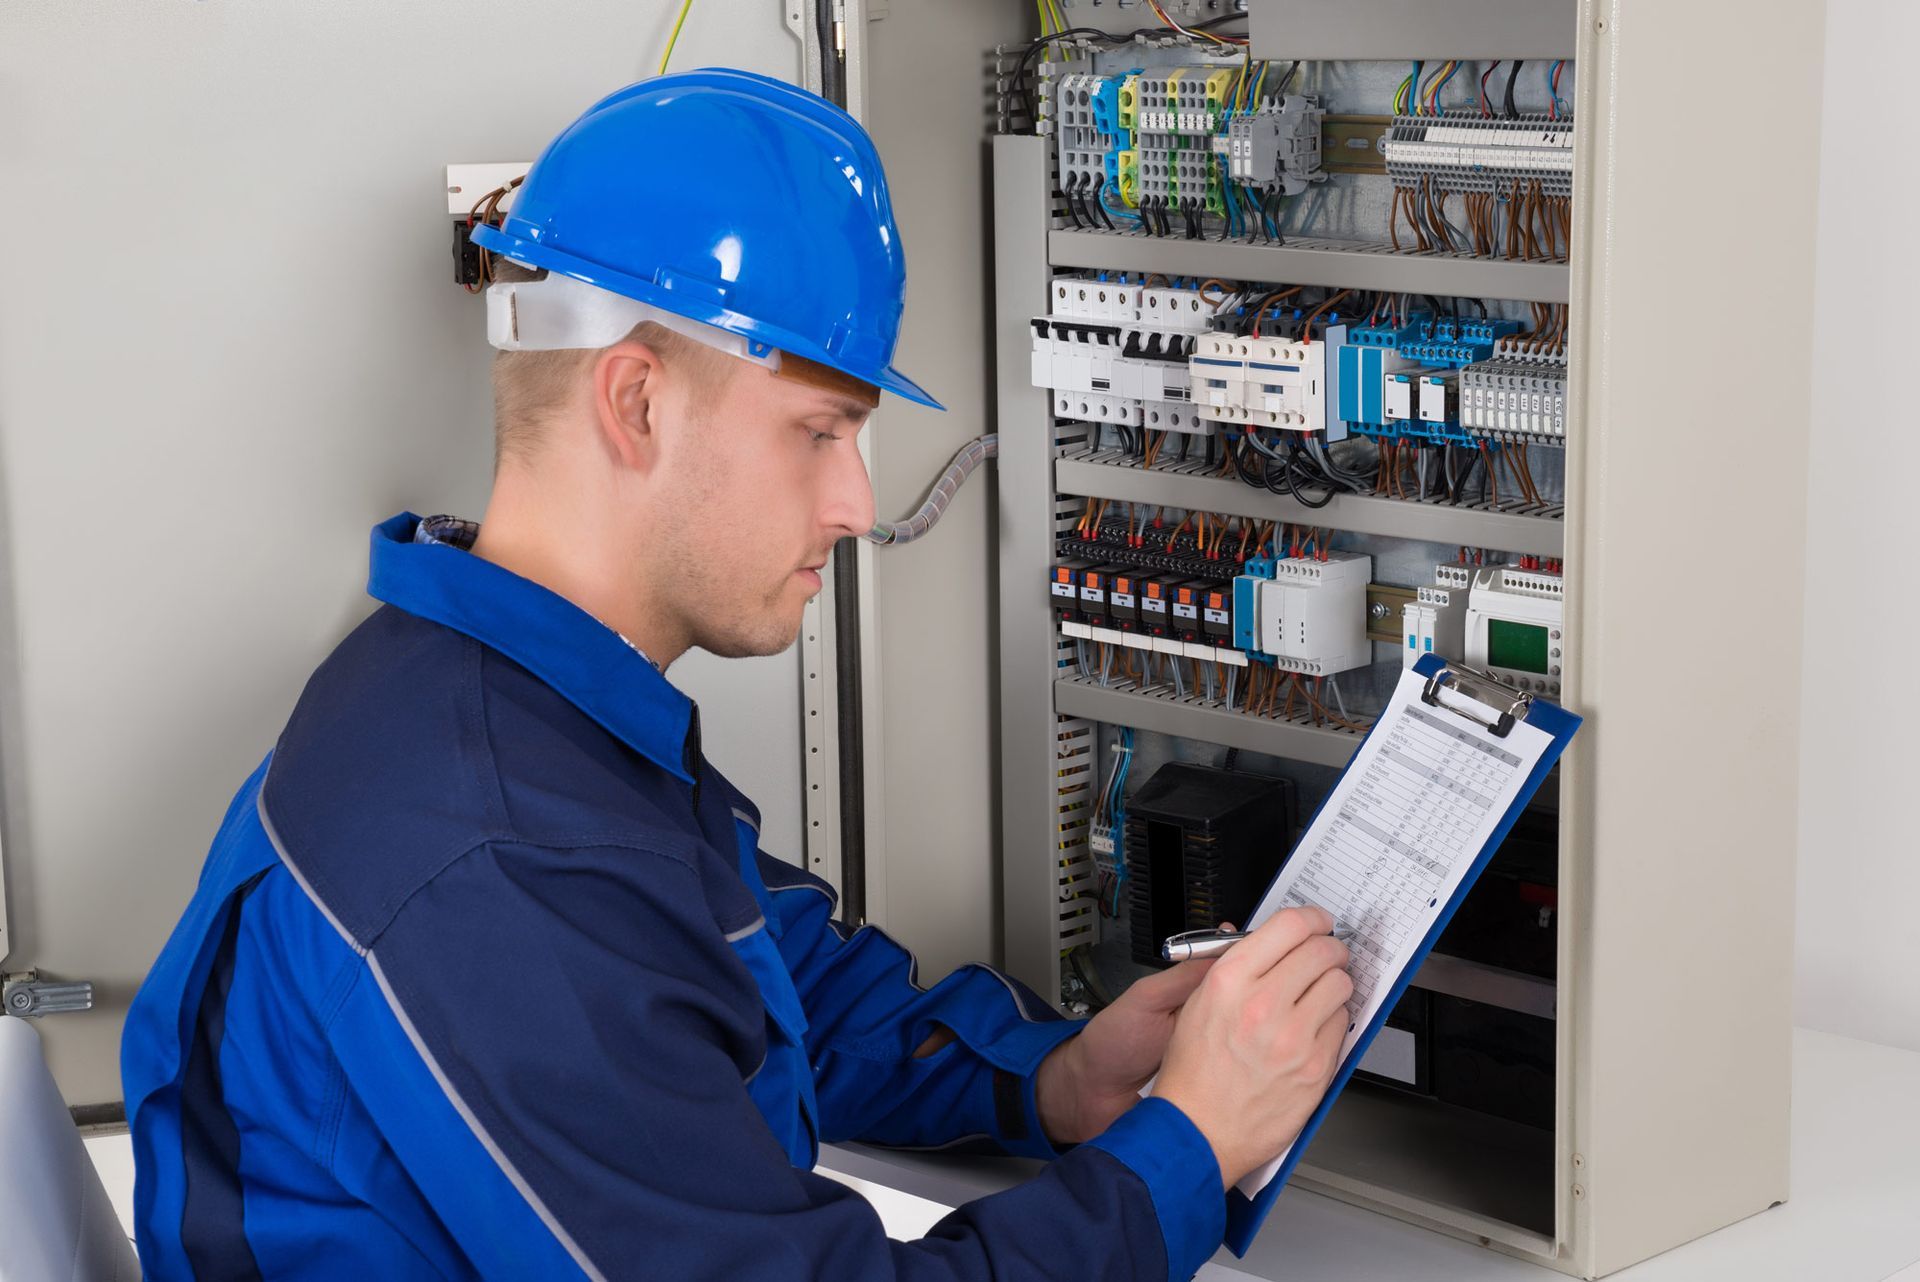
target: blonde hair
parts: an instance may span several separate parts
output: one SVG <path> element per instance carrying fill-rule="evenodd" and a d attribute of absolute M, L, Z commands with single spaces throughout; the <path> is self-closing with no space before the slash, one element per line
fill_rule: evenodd
<path fill-rule="evenodd" d="M 549 426 L 581 393 L 583 383 L 602 349 L 566 349 L 539 351 L 495 351 L 490 372 L 494 398 L 496 468 L 511 456 L 525 462 L 534 456 Z M 648 320 L 634 327 L 624 340 L 646 344 L 666 366 L 683 370 L 702 393 L 717 391 L 733 372 L 734 358 Z M 495 259 L 495 279 L 530 279 L 536 274 L 503 259 Z"/>

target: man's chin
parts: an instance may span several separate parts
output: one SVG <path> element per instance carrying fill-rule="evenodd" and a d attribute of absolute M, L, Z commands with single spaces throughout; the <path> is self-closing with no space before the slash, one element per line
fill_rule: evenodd
<path fill-rule="evenodd" d="M 752 625 L 721 630 L 697 643 L 703 649 L 718 656 L 728 658 L 762 657 L 779 654 L 791 648 L 799 634 L 800 620 L 797 614 L 793 618 L 763 619 Z"/>

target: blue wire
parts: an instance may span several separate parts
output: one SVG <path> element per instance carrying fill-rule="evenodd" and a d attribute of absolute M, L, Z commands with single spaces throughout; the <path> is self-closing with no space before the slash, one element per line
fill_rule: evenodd
<path fill-rule="evenodd" d="M 1103 208 L 1109 213 L 1132 218 L 1144 227 L 1144 222 L 1140 215 L 1134 211 L 1121 207 L 1117 208 L 1108 203 L 1108 195 L 1110 188 L 1103 184 L 1100 188 L 1098 198 Z"/>

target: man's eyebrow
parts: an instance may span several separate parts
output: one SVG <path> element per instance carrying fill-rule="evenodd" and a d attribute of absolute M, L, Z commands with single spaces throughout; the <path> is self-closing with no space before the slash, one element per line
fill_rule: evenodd
<path fill-rule="evenodd" d="M 850 421 L 862 420 L 869 415 L 875 407 L 858 399 L 832 394 L 824 394 L 821 409 L 827 412 L 833 412 Z"/>

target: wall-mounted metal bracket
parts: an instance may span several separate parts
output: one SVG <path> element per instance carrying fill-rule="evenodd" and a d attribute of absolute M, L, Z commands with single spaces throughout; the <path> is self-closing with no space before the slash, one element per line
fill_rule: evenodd
<path fill-rule="evenodd" d="M 94 1001 L 93 985 L 86 981 L 65 982 L 41 980 L 36 971 L 6 974 L 0 981 L 0 1009 L 6 1014 L 21 1017 L 33 1017 L 90 1010 Z"/>

